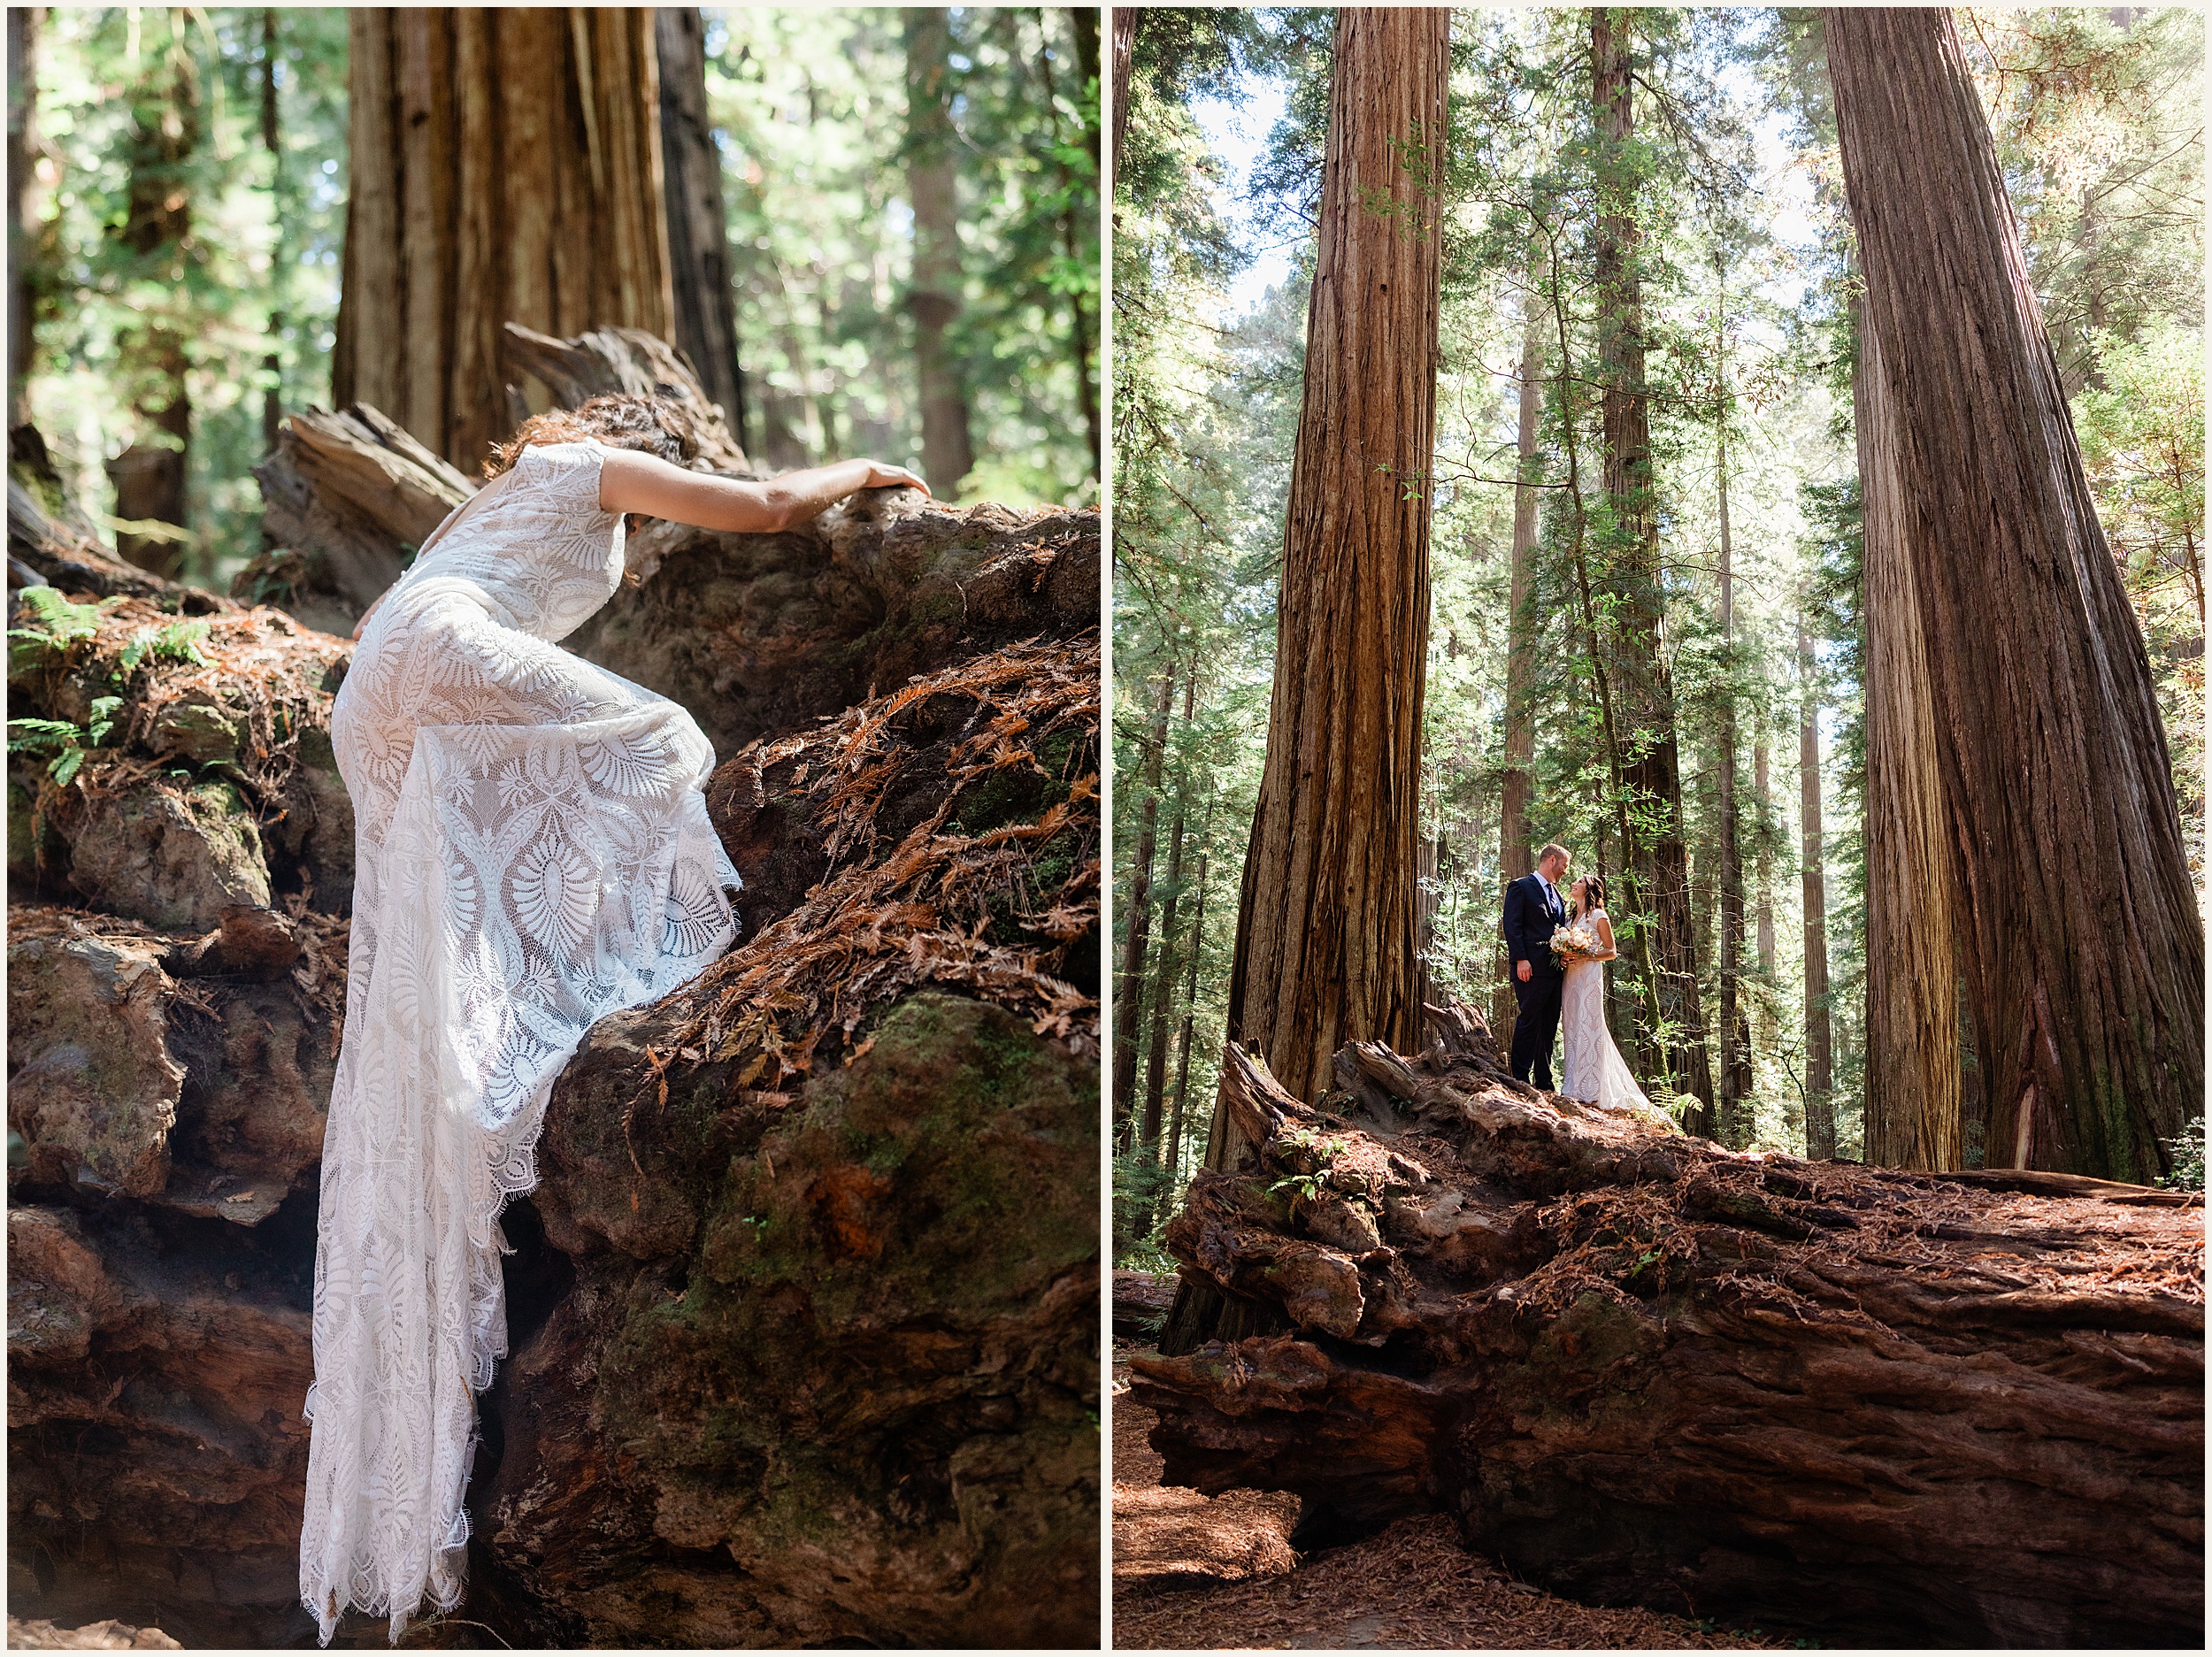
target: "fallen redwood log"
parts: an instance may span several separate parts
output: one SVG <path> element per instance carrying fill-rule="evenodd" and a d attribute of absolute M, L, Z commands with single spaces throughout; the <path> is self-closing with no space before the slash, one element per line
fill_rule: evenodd
<path fill-rule="evenodd" d="M 1338 1055 L 1339 1089 L 1309 1108 L 1238 1050 L 1227 1054 L 1222 1105 L 1259 1149 L 1256 1167 L 1201 1174 L 1164 1238 L 1185 1273 L 1286 1318 L 1291 1331 L 1133 1362 L 1133 1399 L 1162 1417 L 1153 1438 L 1171 1484 L 1296 1492 L 1318 1530 L 1369 1528 L 1425 1509 L 1455 1514 L 1470 1545 L 1569 1597 L 1778 1626 L 1839 1644 L 2200 1645 L 2204 1608 L 2202 1198 L 2101 1182 L 1907 1173 L 1727 1151 L 1658 1123 L 1501 1084 L 1485 1039 L 1412 1060 L 1364 1043 Z"/>

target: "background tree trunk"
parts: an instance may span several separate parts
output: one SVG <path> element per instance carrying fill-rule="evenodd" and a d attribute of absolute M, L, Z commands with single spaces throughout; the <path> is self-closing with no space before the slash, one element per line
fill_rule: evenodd
<path fill-rule="evenodd" d="M 1627 14 L 1597 7 L 1591 12 L 1593 101 L 1601 142 L 1600 174 L 1607 203 L 1597 225 L 1596 286 L 1601 312 L 1600 376 L 1602 382 L 1603 487 L 1611 509 L 1605 581 L 1618 601 L 1612 625 L 1615 717 L 1625 746 L 1622 780 L 1660 825 L 1627 848 L 1624 870 L 1634 880 L 1628 908 L 1635 923 L 1655 928 L 1656 1005 L 1672 1033 L 1656 1039 L 1656 1066 L 1676 1091 L 1693 1094 L 1709 1109 L 1715 1097 L 1698 988 L 1672 685 L 1661 645 L 1662 595 L 1638 245 L 1640 235 L 1631 209 L 1639 183 Z"/>
<path fill-rule="evenodd" d="M 730 265 L 720 151 L 715 142 L 706 101 L 703 24 L 697 7 L 656 9 L 654 35 L 658 73 L 660 133 L 666 203 L 675 344 L 691 360 L 706 396 L 722 407 L 730 432 L 741 448 L 748 442 L 745 380 L 741 363 Z"/>
<path fill-rule="evenodd" d="M 28 383 L 32 357 L 35 305 L 33 253 L 37 237 L 31 172 L 37 154 L 35 68 L 39 32 L 46 8 L 12 5 L 6 12 L 6 66 L 8 101 L 8 149 L 7 155 L 9 296 L 8 423 L 10 429 L 29 423 Z"/>
<path fill-rule="evenodd" d="M 1936 1170 L 1962 1167 L 1955 858 L 1948 837 L 1919 601 L 1909 552 L 1909 502 L 1899 472 L 1898 438 L 1876 334 L 1862 326 L 1853 396 L 1862 498 L 1865 725 L 1866 986 L 1863 1158 L 1870 1165 Z"/>
<path fill-rule="evenodd" d="M 1117 1030 L 1113 1076 L 1117 1150 L 1132 1148 L 1135 1143 L 1133 1114 L 1139 1040 L 1141 1031 L 1145 961 L 1149 941 L 1152 871 L 1156 851 L 1157 817 L 1164 750 L 1172 703 L 1177 665 L 1171 657 L 1162 679 L 1144 753 L 1138 831 L 1131 868 L 1124 954 L 1115 988 L 1114 1024 Z"/>
<path fill-rule="evenodd" d="M 1144 1103 L 1138 1142 L 1156 1157 L 1161 1138 L 1173 981 L 1179 962 L 1176 954 L 1187 804 L 1184 785 L 1178 781 L 1166 876 L 1167 893 L 1163 911 L 1147 1065 Z M 1184 674 L 1184 719 L 1187 728 L 1194 717 L 1197 674 L 1195 661 Z M 1163 767 L 1166 732 L 1162 729 Z"/>
<path fill-rule="evenodd" d="M 1772 900 L 1772 859 L 1769 837 L 1771 817 L 1770 748 L 1765 741 L 1754 743 L 1755 794 L 1759 827 L 1756 870 L 1755 929 L 1758 969 L 1766 992 L 1761 998 L 1762 1009 L 1771 992 L 1777 961 L 1777 945 Z M 1760 1018 L 1760 1040 L 1771 1040 L 1773 1033 L 1771 1018 Z"/>
<path fill-rule="evenodd" d="M 1533 293 L 1539 268 L 1532 263 L 1518 380 L 1517 472 L 1510 555 L 1510 582 L 1503 768 L 1501 781 L 1500 863 L 1502 886 L 1533 871 L 1533 859 L 1528 806 L 1532 786 L 1534 724 L 1530 695 L 1537 648 L 1537 621 L 1533 609 L 1534 553 L 1537 538 L 1539 492 L 1534 484 L 1540 402 L 1543 330 L 1548 320 Z M 1500 985 L 1494 997 L 1493 1025 L 1509 1051 L 1517 1006 L 1509 977 L 1507 950 L 1501 936 L 1496 951 Z"/>
<path fill-rule="evenodd" d="M 1175 1101 L 1163 1163 L 1171 1179 L 1179 1167 L 1187 1109 L 1190 1057 L 1194 1033 L 1200 955 L 1202 947 L 1209 858 L 1202 852 L 1199 860 L 1196 895 L 1187 965 L 1184 1014 L 1179 1036 Z"/>
<path fill-rule="evenodd" d="M 1302 400 L 1289 492 L 1266 755 L 1243 874 L 1228 1004 L 1228 1039 L 1258 1052 L 1286 1086 L 1302 1091 L 1325 1085 L 1335 1047 L 1357 1037 L 1414 1046 L 1420 1032 L 1413 894 L 1419 833 L 1420 740 L 1429 610 L 1428 543 L 1440 295 L 1437 232 L 1451 21 L 1445 8 L 1342 8 L 1337 13 L 1317 257 L 1310 299 Z M 1161 1346 L 1181 1351 L 1243 1327 L 1187 1279 Z M 1215 1109 L 1205 1166 L 1233 1168 L 1248 1154 L 1227 1112 Z"/>
<path fill-rule="evenodd" d="M 1113 186 L 1118 188 L 1128 117 L 1130 74 L 1134 40 L 1142 10 L 1133 6 L 1117 6 L 1112 13 L 1111 59 L 1111 96 L 1114 134 L 1112 150 Z"/>
<path fill-rule="evenodd" d="M 2170 757 L 2142 635 L 2095 513 L 2070 419 L 1955 22 L 1947 10 L 1824 10 L 1848 201 L 1864 264 L 1866 330 L 1875 337 L 1894 417 L 1946 803 L 1958 856 L 1977 1057 L 1989 1080 L 1988 1162 L 2141 1180 L 2170 1166 L 2162 1142 L 2204 1107 L 2204 934 L 2179 826 Z"/>
<path fill-rule="evenodd" d="M 1796 635 L 1801 690 L 1800 755 L 1805 1025 L 1806 1029 L 1806 1131 L 1809 1156 L 1816 1160 L 1834 1157 L 1837 1147 L 1832 1092 L 1832 1044 L 1826 941 L 1820 746 L 1817 722 L 1819 704 L 1811 642 L 1801 615 Z"/>
<path fill-rule="evenodd" d="M 272 162 L 272 200 L 280 205 L 283 188 L 283 159 L 279 91 L 275 72 L 278 54 L 278 13 L 274 8 L 264 8 L 260 13 L 261 52 L 261 138 Z M 280 305 L 273 306 L 269 320 L 269 347 L 262 364 L 269 382 L 264 390 L 262 414 L 263 449 L 265 455 L 275 449 L 283 410 L 281 380 L 281 348 L 286 318 Z M 273 211 L 272 219 L 277 228 L 277 240 L 271 257 L 277 269 L 286 269 L 288 260 L 282 236 L 284 216 L 280 211 Z"/>
<path fill-rule="evenodd" d="M 343 282 L 332 368 L 334 403 L 368 403 L 468 474 L 478 472 L 489 444 L 511 429 L 513 400 L 499 376 L 501 326 L 510 321 L 561 337 L 617 325 L 668 337 L 673 313 L 651 8 L 362 8 L 350 14 L 349 200 Z"/>
<path fill-rule="evenodd" d="M 974 465 L 966 390 L 957 359 L 947 339 L 947 329 L 963 305 L 963 280 L 958 225 L 956 140 L 950 116 L 950 22 L 946 8 L 908 8 L 906 17 L 909 189 L 914 218 L 914 255 L 909 306 L 914 318 L 925 475 L 939 499 L 956 500 L 960 484 Z"/>
<path fill-rule="evenodd" d="M 185 339 L 170 318 L 156 311 L 119 334 L 119 377 L 130 387 L 138 431 L 131 444 L 108 464 L 119 519 L 172 526 L 172 533 L 117 533 L 117 549 L 127 560 L 158 574 L 172 575 L 183 567 L 188 518 L 188 459 L 192 425 Z M 165 14 L 167 42 L 133 92 L 127 215 L 119 237 L 137 259 L 138 276 L 180 287 L 185 280 L 191 224 L 191 165 L 202 136 L 198 73 L 184 39 L 185 12 L 169 9 Z"/>
<path fill-rule="evenodd" d="M 1752 1143 L 1751 1098 L 1754 1087 L 1749 1023 L 1740 983 L 1745 924 L 1743 865 L 1738 816 L 1736 702 L 1732 681 L 1723 684 L 1719 716 L 1717 773 L 1720 840 L 1720 911 L 1718 1007 L 1721 1032 L 1721 1062 L 1717 1077 L 1717 1113 L 1724 1142 L 1740 1148 Z M 1728 458 L 1724 428 L 1717 445 L 1720 564 L 1720 621 L 1724 648 L 1731 651 L 1725 671 L 1735 672 L 1732 651 L 1732 551 L 1728 509 Z"/>

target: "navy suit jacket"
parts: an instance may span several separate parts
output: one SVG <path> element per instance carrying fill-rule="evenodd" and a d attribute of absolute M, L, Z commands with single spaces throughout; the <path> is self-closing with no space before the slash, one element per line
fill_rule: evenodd
<path fill-rule="evenodd" d="M 1510 883 L 1506 892 L 1502 928 L 1512 961 L 1529 961 L 1532 977 L 1560 976 L 1562 970 L 1548 945 L 1555 927 L 1564 923 L 1564 911 L 1551 912 L 1541 878 L 1532 872 Z"/>

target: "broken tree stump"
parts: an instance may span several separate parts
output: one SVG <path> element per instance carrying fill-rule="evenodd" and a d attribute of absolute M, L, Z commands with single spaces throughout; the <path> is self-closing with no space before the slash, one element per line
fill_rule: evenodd
<path fill-rule="evenodd" d="M 1212 1492 L 1240 1487 L 1294 1491 L 1335 1526 L 1370 1527 L 1426 1509 L 1455 1514 L 1470 1545 L 1571 1598 L 1782 1627 L 1839 1644 L 2197 1645 L 2203 1628 L 2202 1198 L 2190 1194 L 2013 1173 L 1921 1175 L 1727 1151 L 1658 1122 L 1501 1083 L 1490 1055 L 1440 1043 L 1417 1060 L 1359 1043 L 1338 1055 L 1340 1088 L 1312 1107 L 1286 1095 L 1256 1059 L 1228 1052 L 1222 1103 L 1260 1150 L 1256 1168 L 1201 1174 L 1164 1239 L 1185 1273 L 1286 1318 L 1291 1332 L 1133 1362 L 1133 1399 L 1156 1412 L 1167 1481 Z"/>

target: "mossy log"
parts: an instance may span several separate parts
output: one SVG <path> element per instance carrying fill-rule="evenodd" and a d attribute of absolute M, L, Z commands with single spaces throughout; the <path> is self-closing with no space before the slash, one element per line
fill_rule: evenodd
<path fill-rule="evenodd" d="M 482 1400 L 469 1601 L 410 1642 L 528 1645 L 1079 1645 L 1095 1637 L 1097 1551 L 1098 519 L 1095 512 L 944 511 L 887 490 L 784 537 L 703 537 L 663 525 L 660 564 L 576 646 L 692 708 L 726 756 L 708 802 L 747 884 L 738 947 L 678 996 L 598 1025 L 555 1092 L 534 1196 L 507 1211 L 511 1358 Z M 342 1009 L 353 830 L 327 728 L 350 646 L 283 611 L 192 591 L 121 566 L 19 465 L 12 481 L 12 716 L 45 724 L 10 763 L 11 1607 L 67 1623 L 119 1615 L 213 1646 L 312 1643 L 296 1592 L 319 1157 Z M 364 410 L 322 428 L 377 448 L 416 520 L 442 516 L 436 472 Z M 383 1625 L 360 1618 L 335 1643 L 382 1646 Z M 403 513 L 377 532 L 402 561 Z"/>
<path fill-rule="evenodd" d="M 1499 1080 L 1496 1055 L 1463 1011 L 1456 1039 L 1414 1060 L 1363 1043 L 1336 1055 L 1337 1088 L 1312 1107 L 1290 1097 L 1246 1054 L 1228 1053 L 1221 1101 L 1260 1152 L 1246 1169 L 1201 1174 L 1164 1239 L 1186 1274 L 1271 1308 L 1289 1331 L 1133 1362 L 1134 1400 L 1161 1415 L 1153 1437 L 1171 1484 L 1291 1491 L 1307 1500 L 1311 1534 L 1368 1529 L 1422 1510 L 1455 1515 L 1470 1545 L 1564 1596 L 1781 1628 L 1835 1644 L 2198 1646 L 2203 1630 L 2202 1198 L 2049 1174 L 1903 1173 L 1725 1150 L 1640 1114 L 1603 1110 Z"/>

